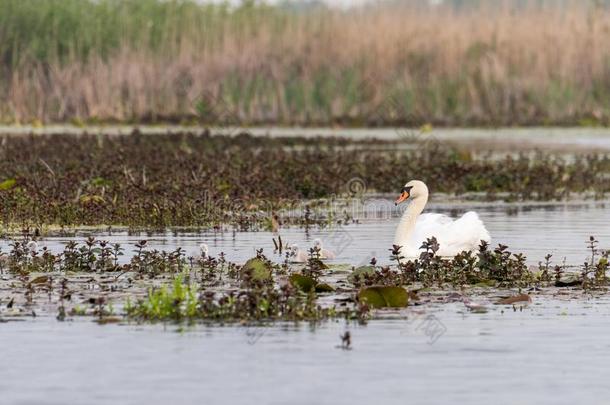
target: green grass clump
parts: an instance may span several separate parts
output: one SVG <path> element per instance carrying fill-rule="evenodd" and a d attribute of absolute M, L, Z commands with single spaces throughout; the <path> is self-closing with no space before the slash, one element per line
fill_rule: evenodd
<path fill-rule="evenodd" d="M 303 320 L 314 321 L 347 315 L 345 311 L 338 312 L 334 307 L 323 308 L 316 303 L 316 295 L 313 291 L 308 294 L 303 294 L 286 284 L 278 288 L 271 284 L 256 284 L 248 285 L 237 292 L 219 293 L 212 291 L 200 291 L 196 285 L 184 285 L 182 277 L 176 277 L 171 288 L 163 287 L 155 290 L 151 290 L 146 298 L 139 300 L 134 304 L 128 302 L 125 309 L 128 318 L 144 321 L 183 321 L 188 320 L 233 321 L 260 321 L 287 320 L 296 321 Z"/>
<path fill-rule="evenodd" d="M 151 290 L 146 299 L 139 301 L 136 305 L 132 305 L 130 301 L 126 302 L 125 310 L 128 316 L 150 320 L 175 320 L 192 319 L 198 316 L 198 300 L 196 295 L 197 287 L 193 285 L 184 285 L 182 277 L 176 277 L 171 287 L 163 286 L 155 290 Z"/>

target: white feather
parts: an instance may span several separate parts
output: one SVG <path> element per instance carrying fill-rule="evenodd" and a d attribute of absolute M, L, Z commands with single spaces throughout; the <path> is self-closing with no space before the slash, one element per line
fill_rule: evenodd
<path fill-rule="evenodd" d="M 435 237 L 439 245 L 437 255 L 445 257 L 452 257 L 464 251 L 471 251 L 476 250 L 482 241 L 490 242 L 491 237 L 477 213 L 470 211 L 455 220 L 445 215 L 433 213 L 427 214 L 421 214 L 428 200 L 428 188 L 423 182 L 415 180 L 405 184 L 405 191 L 397 203 L 408 199 L 412 202 L 405 211 L 397 228 L 395 237 L 394 244 L 400 246 L 402 255 L 406 257 L 418 257 L 421 252 L 420 248 L 427 239 Z"/>
<path fill-rule="evenodd" d="M 419 216 L 415 228 L 408 245 L 417 249 L 429 238 L 435 237 L 440 246 L 437 255 L 442 256 L 454 256 L 463 251 L 471 251 L 476 249 L 480 244 L 482 240 L 489 242 L 491 238 L 483 223 L 476 212 L 470 211 L 455 220 L 443 214 L 423 214 Z"/>

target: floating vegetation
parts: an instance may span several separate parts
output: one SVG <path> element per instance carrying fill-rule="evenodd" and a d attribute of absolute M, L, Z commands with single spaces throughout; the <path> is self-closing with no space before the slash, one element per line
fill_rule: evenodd
<path fill-rule="evenodd" d="M 321 292 L 333 292 L 334 288 L 326 283 L 321 283 L 312 277 L 297 273 L 293 273 L 289 279 L 291 284 L 295 287 L 304 292 L 310 292 L 312 291 L 320 293 Z"/>
<path fill-rule="evenodd" d="M 397 245 L 391 249 L 392 266 L 379 266 L 374 258 L 370 264 L 346 273 L 324 263 L 315 248 L 310 251 L 310 260 L 304 264 L 276 263 L 268 259 L 261 250 L 243 265 L 228 262 L 222 253 L 219 257 L 187 257 L 180 247 L 169 253 L 148 248 L 148 244 L 144 239 L 135 245 L 135 252 L 127 263 L 121 264 L 118 258 L 123 252 L 122 247 L 91 238 L 80 244 L 68 243 L 63 252 L 56 254 L 40 248 L 27 236 L 21 240 L 13 241 L 9 252 L 0 252 L 0 317 L 33 315 L 36 307 L 56 307 L 58 320 L 76 316 L 95 316 L 100 323 L 115 323 L 120 315 L 129 320 L 146 321 L 180 321 L 261 322 L 279 320 L 303 320 L 316 321 L 338 317 L 363 320 L 374 318 L 376 312 L 385 308 L 400 309 L 412 303 L 418 304 L 434 298 L 434 291 L 445 294 L 449 303 L 455 290 L 460 291 L 459 298 L 472 311 L 483 311 L 480 305 L 467 299 L 467 295 L 479 291 L 504 291 L 494 302 L 503 305 L 531 302 L 531 296 L 524 290 L 534 291 L 544 288 L 570 287 L 584 292 L 606 291 L 609 251 L 599 250 L 594 237 L 588 241 L 591 258 L 578 269 L 570 269 L 562 265 L 552 265 L 550 255 L 536 267 L 526 267 L 524 255 L 511 253 L 506 246 L 500 245 L 493 249 L 483 242 L 476 253 L 464 252 L 452 258 L 437 257 L 438 243 L 433 238 L 424 243 L 420 257 L 415 260 L 404 260 Z M 568 275 L 575 282 L 567 282 Z"/>
<path fill-rule="evenodd" d="M 210 291 L 197 293 L 198 289 L 196 285 L 183 285 L 181 277 L 176 277 L 171 290 L 165 287 L 155 290 L 151 290 L 147 297 L 132 305 L 130 301 L 125 307 L 126 315 L 132 319 L 149 321 L 162 320 L 196 320 L 238 321 L 303 320 L 316 321 L 339 316 L 349 316 L 349 311 L 336 312 L 335 306 L 324 308 L 317 304 L 315 293 L 303 294 L 299 293 L 286 284 L 276 288 L 271 285 L 264 285 L 250 286 L 237 292 L 217 293 Z"/>
<path fill-rule="evenodd" d="M 575 193 L 589 193 L 602 199 L 610 190 L 610 159 L 604 154 L 579 156 L 569 161 L 545 154 L 509 156 L 503 159 L 476 160 L 468 153 L 433 143 L 405 149 L 389 147 L 393 142 L 350 141 L 343 139 L 260 138 L 244 134 L 234 137 L 212 136 L 206 132 L 147 136 L 135 131 L 129 136 L 91 135 L 5 136 L 0 139 L 0 219 L 4 227 L 27 226 L 85 226 L 118 225 L 140 228 L 192 227 L 217 228 L 229 223 L 240 230 L 273 230 L 290 225 L 308 226 L 352 222 L 353 218 L 340 208 L 328 211 L 330 202 L 354 196 L 350 181 L 356 178 L 366 191 L 384 193 L 399 190 L 403 178 L 423 178 L 434 191 L 458 195 L 473 192 L 486 192 L 488 199 L 504 198 L 544 200 L 564 199 Z"/>
<path fill-rule="evenodd" d="M 447 284 L 455 286 L 470 285 L 503 286 L 530 286 L 536 281 L 550 281 L 550 278 L 543 280 L 528 269 L 525 263 L 526 259 L 523 254 L 512 254 L 505 245 L 500 245 L 491 251 L 487 242 L 482 241 L 477 253 L 463 252 L 452 258 L 444 258 L 436 255 L 439 245 L 435 238 L 430 238 L 419 248 L 423 250 L 418 259 L 407 261 L 401 253 L 401 247 L 395 245 L 390 249 L 392 261 L 396 264 L 395 269 L 388 266 L 376 266 L 375 261 L 369 266 L 365 266 L 355 269 L 349 279 L 355 286 L 386 285 L 407 285 L 420 282 L 425 287 L 435 286 L 442 287 Z"/>
<path fill-rule="evenodd" d="M 118 273 L 130 272 L 140 277 L 152 278 L 159 275 L 176 274 L 187 268 L 187 259 L 183 250 L 179 248 L 169 252 L 145 249 L 147 242 L 141 241 L 135 245 L 136 253 L 127 264 L 119 265 L 119 257 L 123 255 L 124 250 L 120 244 L 110 244 L 106 241 L 100 240 L 90 237 L 84 243 L 68 242 L 65 247 L 63 252 L 56 254 L 52 253 L 45 247 L 38 249 L 37 243 L 26 238 L 18 241 L 11 241 L 11 250 L 5 253 L 0 250 L 0 272 L 6 272 L 14 274 L 25 275 L 36 273 Z"/>
<path fill-rule="evenodd" d="M 403 287 L 389 286 L 373 286 L 362 288 L 358 293 L 358 301 L 373 308 L 400 307 L 406 307 L 408 303 L 408 293 Z"/>
<path fill-rule="evenodd" d="M 591 261 L 583 264 L 581 273 L 571 271 L 568 276 L 577 282 L 565 283 L 565 266 L 556 265 L 553 269 L 554 277 L 550 271 L 550 263 L 551 255 L 547 255 L 545 264 L 540 263 L 537 269 L 526 266 L 526 258 L 523 254 L 510 252 L 507 246 L 501 244 L 491 250 L 487 242 L 482 241 L 477 252 L 463 252 L 452 258 L 444 258 L 436 255 L 439 245 L 435 238 L 429 239 L 421 245 L 422 252 L 417 260 L 405 260 L 400 247 L 395 245 L 391 250 L 391 260 L 397 265 L 393 266 L 377 266 L 374 258 L 370 266 L 363 266 L 355 269 L 347 279 L 357 287 L 384 285 L 382 286 L 400 286 L 418 283 L 425 287 L 436 286 L 440 288 L 450 285 L 455 287 L 468 286 L 511 288 L 523 288 L 535 286 L 581 286 L 585 289 L 595 287 L 605 287 L 608 283 L 607 275 L 609 251 L 601 251 L 597 249 L 596 241 L 592 236 L 588 246 L 591 251 Z"/>

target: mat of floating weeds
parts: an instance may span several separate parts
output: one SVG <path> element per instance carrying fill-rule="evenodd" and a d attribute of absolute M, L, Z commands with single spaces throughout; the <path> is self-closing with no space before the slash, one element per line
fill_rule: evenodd
<path fill-rule="evenodd" d="M 173 284 L 173 277 L 159 276 L 152 279 L 140 280 L 134 279 L 134 274 L 108 275 L 76 274 L 72 275 L 52 274 L 32 274 L 28 278 L 0 275 L 0 320 L 7 321 L 27 317 L 56 317 L 59 321 L 82 316 L 91 317 L 93 321 L 111 322 L 135 320 L 140 321 L 147 320 L 130 316 L 126 309 L 126 302 L 135 303 L 146 298 L 152 289 L 171 288 Z M 407 286 L 409 301 L 407 306 L 400 308 L 370 308 L 361 320 L 366 320 L 393 317 L 407 317 L 434 311 L 435 307 L 449 303 L 463 303 L 464 311 L 478 313 L 492 311 L 519 310 L 522 306 L 533 305 L 548 298 L 571 300 L 587 300 L 599 295 L 605 295 L 605 290 L 598 289 L 586 291 L 579 287 L 513 288 L 474 287 L 470 286 L 458 289 L 433 287 L 424 288 L 420 285 Z M 358 303 L 354 300 L 360 289 L 343 287 L 335 281 L 342 278 L 330 275 L 324 279 L 338 291 L 316 295 L 316 304 L 325 308 L 337 307 L 339 314 L 342 309 L 349 309 L 356 315 Z M 236 289 L 227 285 L 207 288 L 197 293 L 202 295 L 211 292 L 223 296 Z M 264 321 L 268 319 L 253 319 L 245 315 L 242 319 L 200 318 L 205 321 Z M 181 319 L 166 319 L 175 322 Z"/>
<path fill-rule="evenodd" d="M 397 245 L 391 251 L 392 266 L 378 266 L 374 258 L 368 266 L 329 265 L 320 259 L 320 248 L 310 248 L 307 262 L 299 265 L 292 263 L 292 251 L 285 252 L 283 263 L 275 263 L 266 258 L 260 249 L 253 258 L 242 264 L 230 263 L 224 255 L 215 258 L 203 253 L 198 257 L 187 257 L 181 248 L 168 252 L 148 249 L 145 239 L 135 245 L 137 251 L 127 264 L 119 264 L 120 246 L 89 238 L 82 244 L 70 242 L 62 253 L 54 254 L 45 249 L 39 252 L 35 243 L 27 238 L 13 242 L 11 251 L 0 256 L 0 316 L 7 317 L 57 313 L 58 319 L 63 320 L 66 316 L 91 315 L 101 319 L 116 315 L 124 315 L 131 319 L 144 321 L 173 320 L 251 321 L 272 320 L 320 320 L 339 317 L 363 320 L 390 314 L 401 314 L 400 308 L 459 300 L 470 310 L 480 312 L 486 310 L 480 299 L 504 305 L 525 304 L 532 301 L 528 291 L 538 295 L 546 291 L 556 294 L 560 290 L 546 289 L 550 286 L 569 288 L 577 287 L 588 293 L 604 293 L 608 285 L 607 274 L 610 252 L 598 249 L 598 241 L 591 237 L 589 241 L 590 260 L 578 271 L 570 271 L 564 266 L 550 266 L 550 256 L 536 268 L 526 267 L 524 255 L 511 253 L 503 244 L 493 249 L 483 241 L 476 252 L 463 252 L 450 259 L 435 256 L 439 245 L 433 237 L 423 244 L 420 258 L 406 261 Z"/>
<path fill-rule="evenodd" d="M 0 219 L 4 226 L 28 224 L 74 226 L 119 225 L 134 227 L 164 228 L 170 226 L 185 226 L 209 228 L 229 223 L 240 229 L 273 229 L 275 221 L 306 225 L 328 221 L 328 217 L 316 218 L 301 205 L 305 199 L 360 195 L 363 191 L 396 192 L 409 178 L 418 178 L 427 172 L 426 181 L 433 191 L 459 194 L 484 191 L 489 199 L 496 199 L 499 193 L 506 193 L 512 199 L 560 200 L 575 192 L 588 192 L 599 198 L 610 190 L 610 159 L 603 153 L 577 156 L 569 162 L 560 157 L 544 154 L 513 156 L 495 160 L 478 159 L 467 150 L 458 150 L 436 142 L 413 143 L 413 149 L 394 148 L 395 142 L 373 140 L 361 141 L 321 138 L 261 138 L 245 134 L 234 137 L 212 136 L 206 132 L 201 134 L 185 133 L 147 137 L 134 130 L 132 135 L 118 137 L 102 135 L 0 136 Z M 299 215 L 280 215 L 279 210 L 295 210 Z"/>

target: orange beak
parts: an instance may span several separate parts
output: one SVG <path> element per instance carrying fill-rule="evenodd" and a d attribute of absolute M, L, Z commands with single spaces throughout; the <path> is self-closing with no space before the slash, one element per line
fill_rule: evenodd
<path fill-rule="evenodd" d="M 395 205 L 397 205 L 402 202 L 409 198 L 410 195 L 408 191 L 403 191 L 395 202 Z"/>

